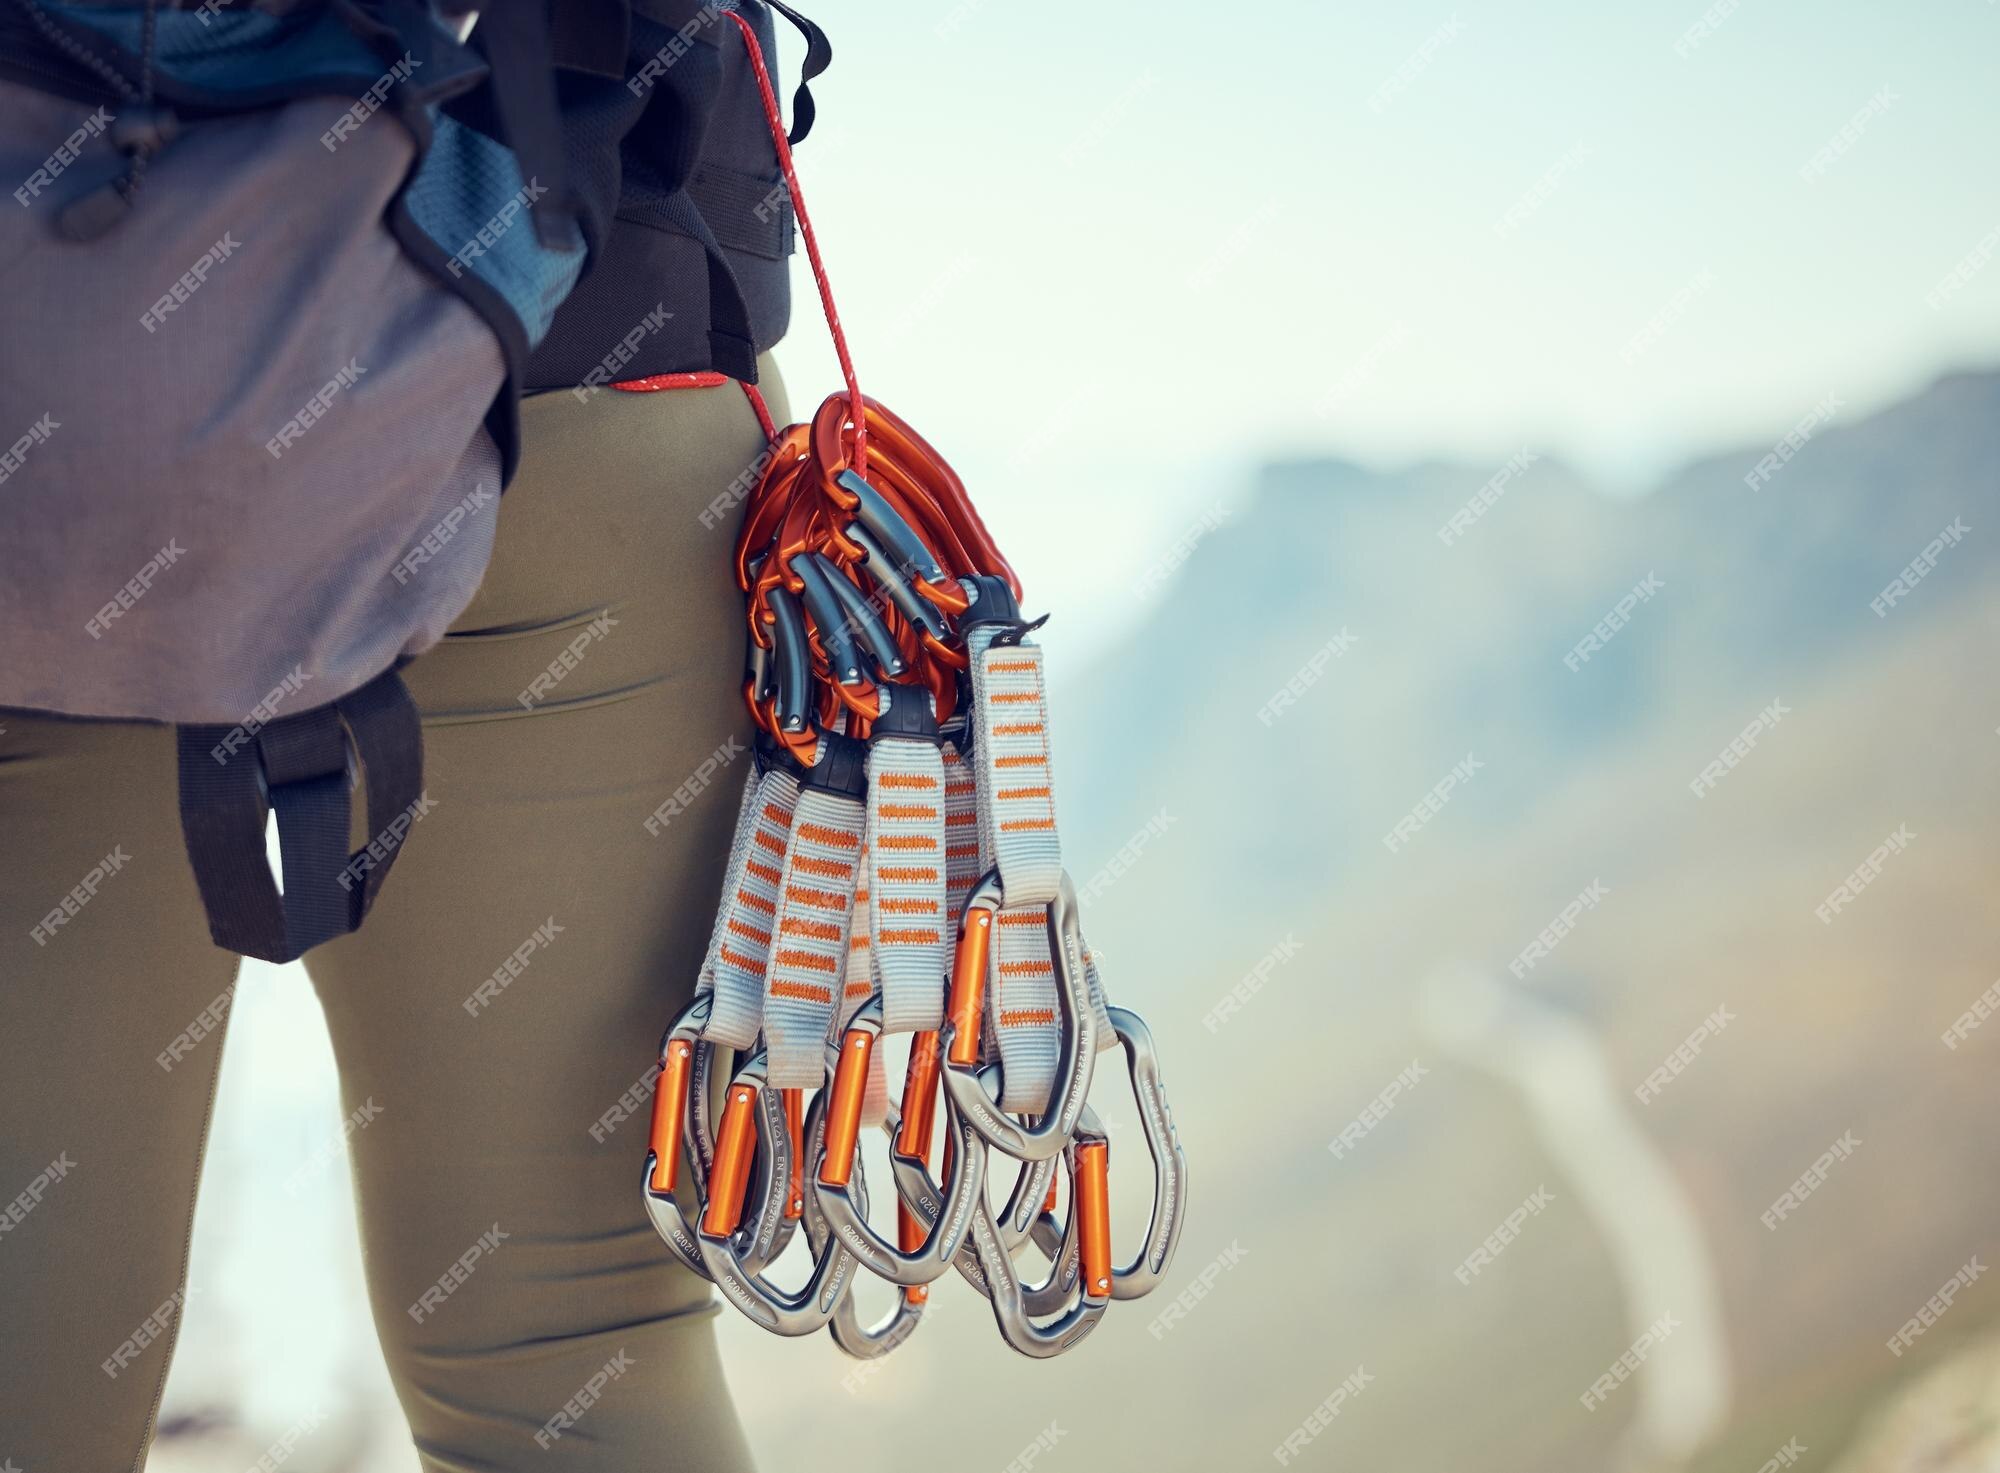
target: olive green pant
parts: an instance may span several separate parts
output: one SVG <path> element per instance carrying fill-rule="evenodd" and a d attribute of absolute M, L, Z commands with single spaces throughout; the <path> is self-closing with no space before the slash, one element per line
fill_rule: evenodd
<path fill-rule="evenodd" d="M 640 1203 L 649 1071 L 662 1030 L 691 991 L 719 892 L 749 724 L 739 695 L 743 608 L 733 582 L 731 489 L 764 445 L 746 398 L 731 385 L 648 394 L 547 394 L 524 404 L 524 465 L 498 507 L 497 550 L 481 592 L 449 637 L 404 672 L 424 719 L 427 811 L 412 827 L 366 925 L 305 958 L 330 1031 L 347 1111 L 381 1100 L 381 1116 L 349 1137 L 373 1318 L 424 1468 L 439 1473 L 741 1470 L 750 1460 L 719 1369 L 709 1286 L 671 1263 Z M 99 1473 L 142 1467 L 175 1339 L 192 1215 L 237 959 L 212 945 L 181 841 L 171 730 L 0 711 L 0 1459 L 31 1473 Z"/>

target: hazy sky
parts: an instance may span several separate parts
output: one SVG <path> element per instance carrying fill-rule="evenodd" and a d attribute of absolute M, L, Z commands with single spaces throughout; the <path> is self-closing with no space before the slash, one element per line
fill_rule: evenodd
<path fill-rule="evenodd" d="M 1830 392 L 1858 414 L 1918 387 L 1944 366 L 1992 362 L 2000 331 L 2000 267 L 1977 272 L 1937 307 L 1925 299 L 2000 223 L 1990 183 L 2000 6 L 1980 0 L 1893 6 L 1777 0 L 1649 5 L 1342 4 L 1013 6 L 994 0 L 820 2 L 837 53 L 801 163 L 865 383 L 950 453 L 1047 598 L 1086 612 L 1098 633 L 1151 561 L 1266 454 L 1329 451 L 1387 463 L 1442 454 L 1497 465 L 1522 445 L 1569 454 L 1627 490 L 1705 447 L 1774 438 Z M 796 392 L 815 401 L 833 380 L 811 301 L 802 297 L 783 357 Z"/>

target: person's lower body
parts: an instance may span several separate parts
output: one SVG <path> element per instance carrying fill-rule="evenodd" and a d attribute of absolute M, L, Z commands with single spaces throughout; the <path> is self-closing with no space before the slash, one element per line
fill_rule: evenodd
<path fill-rule="evenodd" d="M 403 672 L 424 717 L 427 800 L 363 929 L 305 958 L 330 1028 L 347 1110 L 380 1112 L 350 1139 L 374 1322 L 428 1473 L 512 1470 L 748 1469 L 749 1457 L 720 1373 L 708 1285 L 671 1263 L 639 1200 L 648 1072 L 662 1029 L 690 991 L 712 919 L 749 740 L 740 694 L 742 607 L 730 574 L 734 510 L 710 511 L 762 451 L 762 433 L 736 385 L 648 394 L 542 395 L 523 405 L 524 465 L 502 500 L 495 558 L 480 593 L 447 640 Z M 173 733 L 165 728 L 0 712 L 0 1343 L 0 1458 L 37 1473 L 140 1468 L 177 1329 L 192 1210 L 237 959 L 211 944 L 178 829 Z"/>

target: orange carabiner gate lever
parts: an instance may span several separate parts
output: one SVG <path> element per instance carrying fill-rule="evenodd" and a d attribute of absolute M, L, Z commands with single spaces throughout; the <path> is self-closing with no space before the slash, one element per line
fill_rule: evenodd
<path fill-rule="evenodd" d="M 686 1085 L 693 1049 L 688 1039 L 674 1038 L 668 1041 L 655 1089 L 648 1146 L 655 1161 L 649 1183 L 654 1192 L 673 1193 L 677 1183 L 686 1106 Z"/>
<path fill-rule="evenodd" d="M 755 1112 L 757 1108 L 756 1089 L 742 1084 L 732 1084 L 717 1135 L 715 1157 L 708 1184 L 707 1207 L 701 1223 L 703 1234 L 723 1239 L 734 1233 L 741 1221 L 755 1145 Z"/>

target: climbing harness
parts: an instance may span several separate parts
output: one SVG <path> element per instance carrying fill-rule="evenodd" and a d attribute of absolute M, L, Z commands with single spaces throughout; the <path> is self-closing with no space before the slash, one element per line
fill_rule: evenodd
<path fill-rule="evenodd" d="M 664 1034 L 642 1190 L 649 1217 L 674 1254 L 766 1330 L 796 1336 L 824 1327 L 848 1354 L 871 1359 L 899 1345 L 919 1326 L 932 1286 L 953 1270 L 988 1300 L 1004 1341 L 1033 1358 L 1061 1354 L 1091 1332 L 1111 1303 L 1155 1288 L 1173 1254 L 1185 1210 L 1186 1170 L 1145 1023 L 1110 1005 L 1083 933 L 1057 830 L 1044 656 L 1020 607 L 1021 586 L 946 460 L 895 413 L 861 393 L 765 64 L 747 21 L 724 10 L 742 31 L 845 380 L 808 421 L 777 429 L 755 388 L 744 386 L 770 443 L 744 508 L 734 561 L 748 621 L 744 697 L 759 731 L 724 875 L 723 896 L 691 1002 Z M 1112 1262 L 1108 1135 L 1088 1101 L 1098 1056 L 1122 1046 L 1154 1175 L 1153 1210 L 1138 1257 L 1121 1268 Z M 859 1146 L 872 1126 L 886 1134 L 895 1241 L 872 1225 Z M 877 1325 L 863 1325 L 851 1291 L 862 1270 L 896 1288 L 894 1309 Z M 781 1289 L 766 1272 L 801 1225 L 812 1265 L 799 1289 Z M 910 1040 L 900 1099 L 892 1099 L 882 1053 L 894 1034 Z M 1014 1261 L 1030 1247 L 1049 1261 L 1046 1278 L 1028 1283 Z M 1011 1184 L 996 1211 L 988 1181 L 1011 1161 Z"/>

